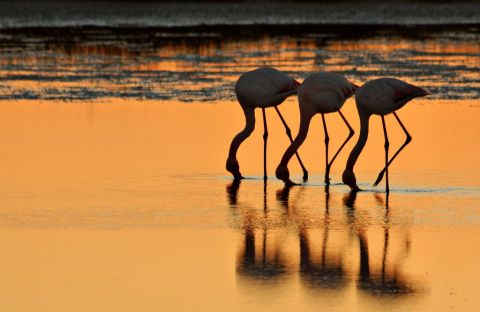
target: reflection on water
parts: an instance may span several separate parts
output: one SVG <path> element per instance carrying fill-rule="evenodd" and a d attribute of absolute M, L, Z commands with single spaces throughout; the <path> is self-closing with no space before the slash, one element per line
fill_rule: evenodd
<path fill-rule="evenodd" d="M 387 193 L 385 201 L 376 193 L 375 198 L 383 207 L 385 203 L 384 230 L 384 240 L 381 261 L 381 265 L 375 273 L 370 270 L 370 259 L 368 245 L 368 238 L 365 232 L 366 229 L 362 228 L 358 229 L 357 233 L 359 241 L 360 255 L 360 267 L 358 288 L 363 291 L 370 292 L 377 295 L 388 294 L 402 294 L 414 292 L 414 288 L 410 284 L 407 278 L 402 274 L 400 260 L 392 264 L 392 268 L 387 268 L 387 259 L 390 236 L 390 227 L 388 199 L 389 195 Z M 354 205 L 356 194 L 353 192 L 346 196 L 351 197 L 346 200 L 349 209 L 355 209 Z M 405 240 L 405 246 L 409 246 L 410 242 Z M 408 247 L 404 252 L 405 256 L 408 251 Z"/>
<path fill-rule="evenodd" d="M 149 29 L 136 30 L 128 29 L 121 31 L 109 29 L 56 29 L 54 34 L 24 30 L 0 30 L 0 99 L 92 100 L 106 98 L 121 98 L 166 100 L 173 99 L 185 102 L 234 99 L 233 86 L 236 79 L 240 74 L 259 66 L 266 65 L 276 67 L 295 77 L 304 78 L 310 73 L 322 70 L 339 72 L 358 84 L 383 76 L 393 76 L 426 88 L 438 99 L 478 98 L 480 94 L 480 79 L 478 75 L 480 64 L 479 32 L 473 27 L 464 30 L 427 32 L 413 31 L 403 34 L 354 30 L 359 36 L 353 37 L 348 31 L 332 29 L 287 35 L 274 35 L 251 39 L 247 37 L 234 38 L 223 35 L 219 29 L 213 28 L 207 33 L 198 33 L 193 37 L 187 33 L 169 34 L 167 30 Z"/>
<path fill-rule="evenodd" d="M 287 266 L 284 261 L 284 256 L 281 250 L 274 241 L 272 245 L 272 238 L 268 238 L 268 227 L 266 221 L 268 217 L 268 210 L 266 194 L 267 190 L 266 184 L 264 188 L 263 207 L 263 215 L 247 208 L 245 211 L 243 228 L 244 236 L 244 249 L 239 257 L 237 270 L 239 274 L 248 277 L 267 279 L 276 279 L 285 274 L 287 270 Z M 240 181 L 235 181 L 226 188 L 230 199 L 237 197 Z M 261 226 L 260 241 L 258 248 L 256 248 L 256 219 L 260 219 Z M 238 206 L 232 205 L 231 208 L 234 209 Z"/>
<path fill-rule="evenodd" d="M 288 273 L 298 275 L 301 287 L 319 294 L 345 296 L 352 287 L 365 294 L 377 297 L 393 296 L 397 298 L 422 293 L 423 286 L 403 272 L 403 265 L 409 254 L 411 242 L 408 223 L 402 225 L 401 229 L 392 225 L 388 196 L 373 194 L 375 205 L 362 209 L 357 208 L 357 192 L 345 193 L 341 202 L 336 199 L 332 207 L 332 196 L 337 198 L 341 194 L 331 193 L 327 186 L 324 190 L 324 197 L 314 206 L 304 206 L 303 201 L 309 201 L 304 187 L 278 189 L 273 202 L 267 194 L 267 189 L 265 185 L 262 206 L 237 200 L 241 191 L 240 182 L 234 182 L 226 186 L 231 213 L 240 224 L 235 225 L 242 233 L 241 245 L 237 263 L 237 273 L 241 278 L 248 277 L 246 284 L 244 280 L 241 287 L 263 287 L 255 281 L 274 278 L 279 283 L 293 283 L 291 279 L 278 279 Z M 369 213 L 384 214 L 377 221 L 372 222 Z M 345 225 L 340 228 L 331 225 L 340 223 Z M 392 240 L 392 235 L 398 236 Z"/>
<path fill-rule="evenodd" d="M 116 100 L 110 105 L 95 103 L 68 105 L 51 101 L 2 101 L 0 117 L 0 222 L 2 311 L 67 310 L 95 310 L 141 311 L 315 311 L 324 310 L 363 311 L 440 311 L 451 307 L 460 311 L 474 311 L 479 305 L 478 289 L 480 252 L 480 186 L 479 174 L 480 143 L 477 137 L 479 110 L 475 101 L 419 101 L 418 105 L 407 106 L 402 113 L 416 134 L 412 147 L 395 168 L 396 188 L 390 194 L 387 212 L 384 194 L 376 196 L 373 190 L 349 196 L 347 185 L 339 185 L 342 165 L 332 169 L 333 182 L 327 194 L 323 186 L 323 130 L 320 123 L 312 124 L 310 141 L 303 145 L 302 156 L 312 169 L 311 183 L 285 190 L 281 182 L 271 178 L 265 191 L 261 173 L 261 128 L 244 147 L 241 157 L 247 171 L 258 178 L 232 184 L 224 169 L 225 156 L 232 136 L 244 122 L 238 106 L 229 101 L 215 105 L 126 101 Z M 382 162 L 383 136 L 372 136 L 364 158 L 358 165 L 358 176 L 366 190 Z M 271 161 L 279 160 L 289 142 L 278 118 L 271 118 Z M 298 120 L 298 108 L 292 99 L 282 108 L 292 121 Z M 357 113 L 352 101 L 344 107 L 348 118 Z M 342 120 L 332 118 L 332 127 L 342 128 Z M 292 163 L 292 172 L 301 172 L 299 167 Z M 401 128 L 391 132 L 401 138 Z M 371 283 L 361 287 L 361 277 Z"/>
<path fill-rule="evenodd" d="M 337 254 L 331 252 L 328 247 L 330 227 L 329 226 L 330 221 L 329 208 L 330 200 L 329 187 L 325 186 L 325 208 L 323 226 L 323 239 L 317 241 L 321 244 L 320 260 L 316 261 L 312 250 L 318 244 L 316 240 L 311 241 L 309 237 L 309 229 L 308 224 L 300 223 L 298 229 L 299 234 L 300 266 L 301 279 L 307 287 L 318 288 L 337 289 L 345 287 L 347 283 L 346 271 L 343 264 L 342 255 L 343 251 Z M 284 202 L 285 209 L 296 210 L 294 202 L 289 204 L 287 195 Z M 282 192 L 289 192 L 286 187 Z M 313 246 L 310 245 L 312 242 Z"/>

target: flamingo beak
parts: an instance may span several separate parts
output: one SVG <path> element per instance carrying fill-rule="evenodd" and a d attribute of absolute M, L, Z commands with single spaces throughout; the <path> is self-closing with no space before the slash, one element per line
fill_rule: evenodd
<path fill-rule="evenodd" d="M 357 192 L 364 191 L 356 185 L 352 187 L 351 186 L 351 190 L 354 192 Z"/>

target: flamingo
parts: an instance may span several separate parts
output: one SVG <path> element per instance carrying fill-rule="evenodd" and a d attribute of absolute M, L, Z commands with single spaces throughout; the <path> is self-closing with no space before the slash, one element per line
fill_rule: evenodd
<path fill-rule="evenodd" d="M 310 123 L 313 116 L 319 113 L 322 115 L 322 119 L 325 136 L 325 149 L 326 157 L 325 182 L 328 186 L 330 180 L 329 175 L 330 169 L 333 162 L 350 138 L 354 135 L 354 131 L 340 110 L 347 99 L 353 95 L 358 87 L 341 75 L 330 72 L 318 72 L 307 77 L 298 89 L 298 98 L 300 110 L 300 127 L 298 135 L 285 152 L 276 170 L 276 177 L 284 181 L 285 185 L 295 185 L 289 178 L 288 163 L 293 155 L 303 143 L 307 135 Z M 338 112 L 349 129 L 349 135 L 329 162 L 328 158 L 328 152 L 329 138 L 325 118 L 326 113 Z"/>
<path fill-rule="evenodd" d="M 374 187 L 380 183 L 386 173 L 386 193 L 389 193 L 388 167 L 407 144 L 413 139 L 399 118 L 395 111 L 399 109 L 414 98 L 426 96 L 430 93 L 421 88 L 394 78 L 380 78 L 368 82 L 358 89 L 355 96 L 357 108 L 360 120 L 361 128 L 358 141 L 352 150 L 347 161 L 346 167 L 343 173 L 342 178 L 343 182 L 349 186 L 354 191 L 360 190 L 356 183 L 356 178 L 353 170 L 356 162 L 367 141 L 369 129 L 369 119 L 372 114 L 381 116 L 385 141 L 385 166 L 380 172 L 374 184 Z M 389 161 L 388 156 L 389 144 L 384 115 L 392 113 L 402 128 L 406 135 L 406 140 Z"/>
<path fill-rule="evenodd" d="M 231 143 L 228 156 L 226 163 L 226 169 L 233 175 L 235 180 L 243 179 L 239 169 L 239 164 L 236 157 L 236 154 L 241 143 L 250 136 L 254 129 L 255 125 L 255 118 L 254 109 L 258 107 L 262 109 L 264 129 L 263 140 L 264 138 L 264 180 L 267 181 L 266 164 L 266 148 L 268 135 L 265 108 L 274 107 L 282 122 L 285 127 L 287 135 L 291 141 L 293 141 L 291 131 L 277 106 L 290 96 L 297 93 L 297 88 L 301 84 L 284 73 L 273 68 L 263 67 L 243 74 L 238 80 L 235 87 L 236 96 L 244 112 L 246 123 L 245 128 L 234 137 Z M 296 154 L 298 160 L 302 168 L 304 176 L 304 180 L 308 180 L 308 173 L 301 160 L 298 154 Z"/>

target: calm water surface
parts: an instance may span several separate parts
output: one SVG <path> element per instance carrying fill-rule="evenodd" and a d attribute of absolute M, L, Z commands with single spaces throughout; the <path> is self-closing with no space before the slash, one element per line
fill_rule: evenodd
<path fill-rule="evenodd" d="M 264 311 L 333 310 L 392 311 L 473 310 L 479 305 L 478 290 L 480 251 L 480 142 L 476 135 L 480 130 L 478 32 L 466 30 L 460 33 L 442 31 L 417 38 L 379 34 L 355 39 L 335 34 L 316 33 L 299 36 L 273 36 L 223 41 L 216 33 L 193 39 L 165 39 L 165 31 L 150 41 L 118 36 L 108 29 L 103 32 L 82 30 L 77 41 L 52 40 L 48 35 L 28 34 L 23 37 L 11 37 L 3 30 L 1 47 L 0 158 L 0 241 L 4 251 L 0 261 L 2 309 L 12 311 L 50 310 L 185 311 L 197 310 Z M 235 185 L 223 168 L 230 140 L 244 125 L 241 109 L 233 99 L 232 86 L 240 73 L 260 65 L 276 66 L 301 80 L 312 71 L 330 70 L 342 73 L 359 84 L 378 76 L 395 76 L 428 88 L 435 96 L 414 101 L 398 112 L 414 139 L 390 169 L 391 193 L 387 199 L 382 184 L 375 190 L 370 186 L 383 164 L 383 138 L 379 118 L 372 119 L 369 140 L 356 168 L 360 186 L 368 190 L 355 195 L 339 182 L 351 141 L 331 169 L 332 185 L 328 190 L 323 184 L 323 131 L 320 119 L 313 119 L 309 137 L 299 151 L 312 176 L 308 183 L 286 190 L 272 173 L 288 143 L 281 124 L 274 114 L 269 114 L 269 182 L 265 187 L 262 180 L 262 126 L 251 135 L 238 152 L 243 174 L 250 178 Z M 333 150 L 348 133 L 338 115 L 327 116 Z M 279 107 L 296 133 L 299 116 L 295 97 Z M 404 134 L 393 118 L 386 117 L 393 150 L 403 142 Z M 358 120 L 353 99 L 348 101 L 342 111 L 358 130 Z M 295 180 L 300 181 L 300 166 L 293 159 L 289 166 Z"/>

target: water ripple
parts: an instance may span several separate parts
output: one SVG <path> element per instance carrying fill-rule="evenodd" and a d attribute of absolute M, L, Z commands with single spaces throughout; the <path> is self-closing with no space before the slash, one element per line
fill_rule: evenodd
<path fill-rule="evenodd" d="M 165 30 L 147 29 L 137 30 L 137 37 L 134 30 L 122 31 L 110 29 L 70 29 L 56 29 L 64 35 L 54 39 L 47 32 L 27 30 L 0 30 L 0 100 L 35 99 L 61 101 L 93 100 L 117 98 L 167 100 L 175 100 L 183 102 L 208 102 L 220 100 L 234 100 L 234 82 L 244 72 L 260 66 L 274 66 L 300 80 L 314 72 L 323 70 L 337 72 L 360 84 L 377 77 L 391 76 L 400 78 L 427 88 L 435 99 L 474 99 L 480 97 L 480 48 L 478 44 L 480 36 L 476 28 L 469 28 L 459 31 L 436 31 L 424 33 L 420 38 L 388 33 L 374 33 L 368 36 L 352 38 L 341 34 L 318 33 L 273 35 L 256 38 L 224 36 L 220 30 L 215 36 L 192 39 L 189 32 L 177 32 L 174 38 L 165 36 Z"/>

